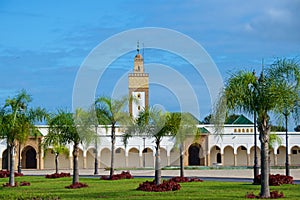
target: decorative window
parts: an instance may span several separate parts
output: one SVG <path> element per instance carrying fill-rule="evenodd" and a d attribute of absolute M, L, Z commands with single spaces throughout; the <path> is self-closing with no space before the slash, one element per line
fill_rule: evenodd
<path fill-rule="evenodd" d="M 245 131 L 245 129 L 242 129 L 243 134 Z"/>
<path fill-rule="evenodd" d="M 249 129 L 246 129 L 246 132 L 249 133 Z"/>
<path fill-rule="evenodd" d="M 137 98 L 141 99 L 139 98 L 141 98 L 141 94 L 139 92 L 137 95 Z"/>
<path fill-rule="evenodd" d="M 238 129 L 238 132 L 241 132 L 241 129 Z"/>
<path fill-rule="evenodd" d="M 249 130 L 252 132 L 254 132 L 252 128 Z"/>
<path fill-rule="evenodd" d="M 237 129 L 234 129 L 234 132 L 237 132 Z"/>
<path fill-rule="evenodd" d="M 115 151 L 117 154 L 121 153 L 121 148 L 117 148 L 119 149 L 115 149 L 117 150 Z"/>
<path fill-rule="evenodd" d="M 137 109 L 139 110 L 137 111 L 140 111 L 141 107 L 139 105 Z"/>
<path fill-rule="evenodd" d="M 298 151 L 296 150 L 292 150 L 292 154 L 297 154 Z"/>

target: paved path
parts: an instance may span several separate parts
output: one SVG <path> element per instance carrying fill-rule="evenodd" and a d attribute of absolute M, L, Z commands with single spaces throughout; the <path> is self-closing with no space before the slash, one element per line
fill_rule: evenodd
<path fill-rule="evenodd" d="M 253 170 L 251 169 L 216 169 L 204 170 L 200 169 L 202 170 L 185 170 L 185 176 L 187 177 L 196 176 L 201 178 L 202 177 L 208 177 L 231 178 L 253 178 Z M 25 175 L 42 175 L 51 174 L 55 172 L 54 170 L 39 170 L 23 169 L 22 172 Z M 130 170 L 130 173 L 134 176 L 154 176 L 154 170 L 150 169 L 145 169 L 147 170 Z M 162 170 L 162 176 L 179 176 L 179 170 Z M 294 177 L 294 180 L 300 180 L 300 169 L 291 169 L 290 171 L 290 175 Z M 95 170 L 91 169 L 80 169 L 80 175 L 93 175 Z M 271 169 L 271 174 L 285 174 L 285 169 Z M 110 171 L 106 171 L 103 169 L 99 169 L 99 175 L 108 175 Z M 68 172 L 72 174 L 72 170 L 63 170 L 63 169 L 59 171 L 62 172 Z M 115 173 L 121 173 L 121 171 L 115 171 Z"/>

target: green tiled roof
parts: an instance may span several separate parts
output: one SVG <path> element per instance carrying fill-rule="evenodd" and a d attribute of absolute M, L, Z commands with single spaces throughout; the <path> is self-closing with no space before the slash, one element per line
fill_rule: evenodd
<path fill-rule="evenodd" d="M 238 116 L 234 119 L 229 120 L 228 123 L 229 124 L 253 124 L 253 122 L 248 119 L 248 118 L 243 115 L 240 115 Z"/>
<path fill-rule="evenodd" d="M 201 132 L 199 133 L 210 133 L 206 128 L 202 127 L 201 126 L 198 130 Z"/>

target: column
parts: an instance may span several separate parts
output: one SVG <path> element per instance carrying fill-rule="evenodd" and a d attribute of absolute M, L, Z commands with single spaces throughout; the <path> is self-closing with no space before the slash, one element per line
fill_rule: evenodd
<path fill-rule="evenodd" d="M 250 162 L 251 158 L 250 160 L 250 154 L 247 154 L 247 166 L 251 166 Z"/>
<path fill-rule="evenodd" d="M 87 159 L 85 154 L 83 157 L 83 168 L 86 169 L 87 167 Z"/>
<path fill-rule="evenodd" d="M 234 166 L 237 166 L 237 154 L 234 154 Z"/>
<path fill-rule="evenodd" d="M 207 156 L 207 165 L 205 166 L 210 166 L 211 161 L 210 158 L 210 153 L 208 153 Z"/>

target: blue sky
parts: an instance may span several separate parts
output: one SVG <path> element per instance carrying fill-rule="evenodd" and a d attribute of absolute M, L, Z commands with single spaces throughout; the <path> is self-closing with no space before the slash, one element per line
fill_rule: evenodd
<path fill-rule="evenodd" d="M 0 70 L 0 103 L 23 88 L 27 90 L 33 97 L 32 105 L 45 107 L 50 111 L 54 111 L 58 108 L 65 108 L 72 109 L 72 92 L 77 73 L 85 59 L 94 48 L 108 38 L 123 31 L 137 28 L 150 27 L 158 27 L 171 29 L 183 33 L 202 45 L 215 63 L 224 80 L 231 73 L 240 69 L 260 71 L 262 57 L 266 65 L 271 64 L 275 58 L 286 57 L 290 58 L 299 57 L 300 51 L 300 0 L 269 0 L 261 1 L 257 0 L 249 1 L 234 0 L 186 1 L 141 1 L 133 0 L 123 1 L 71 0 L 61 1 L 57 0 L 33 1 L 0 0 Z M 203 119 L 211 110 L 211 99 L 204 81 L 200 75 L 196 73 L 187 61 L 172 53 L 158 50 L 148 49 L 145 42 L 144 56 L 146 63 L 157 63 L 167 65 L 175 69 L 189 81 L 195 91 L 200 108 L 200 114 L 198 118 Z M 131 51 L 112 62 L 105 72 L 99 83 L 96 95 L 110 95 L 116 83 L 132 69 L 135 51 Z M 153 83 L 150 87 L 150 105 L 158 104 L 170 111 L 180 111 L 178 100 L 172 91 Z M 137 39 L 143 44 L 142 36 Z M 145 70 L 152 71 L 151 65 Z M 135 42 L 132 48 L 137 47 Z"/>

